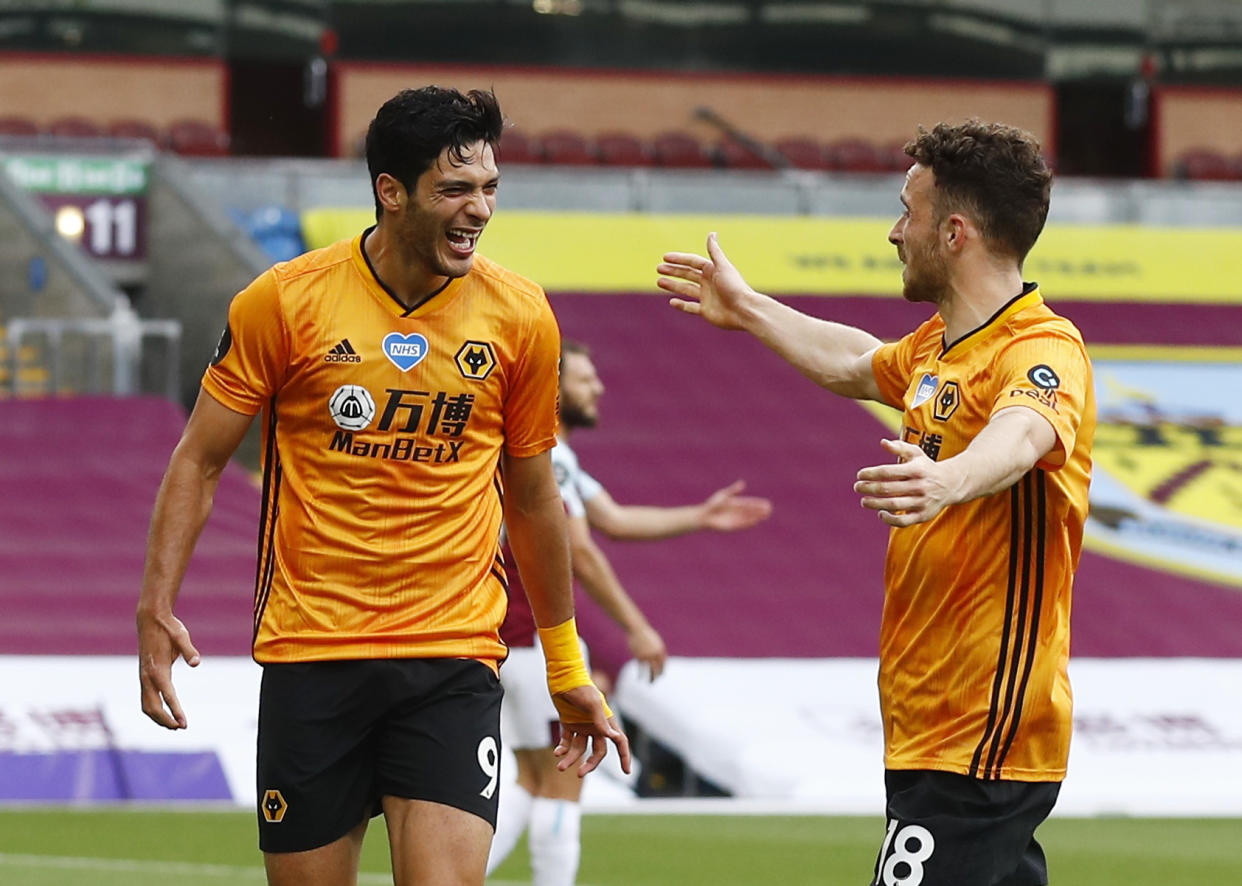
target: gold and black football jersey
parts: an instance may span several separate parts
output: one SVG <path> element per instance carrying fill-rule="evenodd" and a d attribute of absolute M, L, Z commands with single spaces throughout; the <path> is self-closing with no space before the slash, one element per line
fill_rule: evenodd
<path fill-rule="evenodd" d="M 507 650 L 497 636 L 507 600 L 499 548 L 502 486 L 498 463 L 502 450 L 519 458 L 539 454 L 556 444 L 559 332 L 545 294 L 538 286 L 476 254 L 471 271 L 410 313 L 379 283 L 362 249 L 364 234 L 273 267 L 233 299 L 221 348 L 202 382 L 207 393 L 234 411 L 264 415 L 263 489 L 254 616 L 254 656 L 259 662 L 418 657 L 467 657 L 495 666 Z"/>
<path fill-rule="evenodd" d="M 1064 778 L 1071 730 L 1071 691 L 1067 674 L 1072 578 L 1078 563 L 1088 499 L 1095 406 L 1091 366 L 1078 329 L 1046 307 L 1037 288 L 1030 286 L 985 324 L 956 342 L 945 343 L 943 323 L 938 314 L 902 340 L 878 347 L 871 364 L 884 400 L 903 410 L 902 437 L 939 461 L 960 454 L 998 411 L 1017 406 L 1033 409 L 1049 421 L 1057 434 L 1054 449 L 1010 489 L 946 508 L 928 523 L 891 530 L 886 561 L 879 676 L 887 768 L 944 770 L 986 779 L 1056 781 Z"/>

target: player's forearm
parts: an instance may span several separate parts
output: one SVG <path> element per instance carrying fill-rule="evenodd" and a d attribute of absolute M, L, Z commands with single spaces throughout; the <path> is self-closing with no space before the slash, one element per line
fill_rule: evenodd
<path fill-rule="evenodd" d="M 572 567 L 574 575 L 587 593 L 609 616 L 617 624 L 629 633 L 648 625 L 646 618 L 622 586 L 604 552 L 592 543 L 574 545 L 572 552 Z"/>
<path fill-rule="evenodd" d="M 1046 420 L 1031 410 L 1017 407 L 996 415 L 962 453 L 942 463 L 943 467 L 953 472 L 950 486 L 954 491 L 952 503 L 961 503 L 1008 489 L 1035 466 L 1056 444 L 1055 432 Z"/>
<path fill-rule="evenodd" d="M 864 330 L 806 315 L 768 296 L 756 293 L 754 298 L 748 300 L 743 315 L 744 328 L 815 383 L 837 394 L 857 399 L 875 399 L 878 395 L 868 363 L 862 359 L 882 342 Z"/>
<path fill-rule="evenodd" d="M 142 586 L 138 607 L 139 614 L 162 615 L 171 612 L 197 540 L 211 512 L 214 494 L 219 482 L 221 469 L 199 463 L 188 457 L 178 448 L 172 457 L 157 494 L 149 530 Z"/>
<path fill-rule="evenodd" d="M 562 623 L 574 615 L 571 588 L 569 547 L 566 535 L 564 508 L 553 484 L 551 497 L 545 497 L 543 502 L 520 506 L 506 502 L 506 526 L 510 542 L 537 626 L 548 627 Z"/>
<path fill-rule="evenodd" d="M 593 510 L 588 501 L 588 516 L 593 527 L 615 540 L 649 540 L 673 537 L 704 529 L 704 504 L 669 507 L 612 504 L 608 507 Z"/>

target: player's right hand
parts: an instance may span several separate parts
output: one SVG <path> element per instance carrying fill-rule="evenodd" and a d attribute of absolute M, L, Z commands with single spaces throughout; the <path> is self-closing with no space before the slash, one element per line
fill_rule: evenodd
<path fill-rule="evenodd" d="M 652 682 L 663 673 L 667 658 L 667 649 L 664 641 L 657 631 L 649 625 L 642 625 L 627 634 L 627 641 L 630 651 L 634 658 L 647 667 L 649 674 L 649 678 Z"/>
<path fill-rule="evenodd" d="M 192 667 L 197 667 L 201 659 L 184 624 L 170 613 L 160 616 L 140 611 L 137 617 L 139 671 L 142 711 L 157 724 L 173 730 L 186 728 L 188 723 L 177 696 L 171 676 L 173 662 L 180 656 Z"/>
<path fill-rule="evenodd" d="M 631 755 L 627 736 L 621 729 L 615 716 L 609 716 L 603 695 L 597 687 L 592 684 L 576 687 L 552 696 L 560 717 L 560 739 L 554 751 L 556 757 L 561 758 L 557 765 L 558 770 L 565 771 L 580 761 L 576 774 L 582 777 L 595 769 L 607 754 L 607 742 L 612 740 L 620 757 L 621 769 L 628 775 L 631 770 Z"/>
<path fill-rule="evenodd" d="M 661 275 L 657 280 L 657 286 L 673 294 L 669 305 L 683 312 L 700 316 L 714 325 L 726 329 L 740 329 L 744 328 L 743 307 L 747 299 L 756 294 L 729 260 L 719 245 L 714 231 L 707 238 L 708 258 L 692 253 L 669 252 L 655 270 Z"/>

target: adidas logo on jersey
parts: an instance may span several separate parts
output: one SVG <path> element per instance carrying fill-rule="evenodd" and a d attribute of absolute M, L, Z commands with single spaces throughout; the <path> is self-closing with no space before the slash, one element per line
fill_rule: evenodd
<path fill-rule="evenodd" d="M 355 351 L 348 339 L 343 339 L 325 355 L 324 361 L 332 363 L 359 363 L 363 360 Z"/>

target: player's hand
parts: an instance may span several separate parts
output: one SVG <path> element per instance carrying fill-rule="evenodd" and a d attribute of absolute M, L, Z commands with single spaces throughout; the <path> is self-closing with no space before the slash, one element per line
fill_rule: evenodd
<path fill-rule="evenodd" d="M 560 738 L 553 754 L 560 759 L 557 765 L 558 771 L 565 771 L 578 762 L 577 774 L 581 778 L 595 769 L 607 754 L 607 742 L 611 740 L 618 750 L 622 770 L 628 775 L 631 770 L 631 759 L 628 738 L 621 729 L 615 716 L 606 717 L 603 696 L 595 685 L 584 685 L 553 696 L 561 719 Z"/>
<path fill-rule="evenodd" d="M 861 501 L 862 507 L 877 511 L 882 522 L 895 527 L 903 527 L 925 522 L 931 519 L 947 506 L 955 502 L 953 472 L 927 456 L 918 446 L 898 440 L 882 440 L 881 445 L 900 459 L 898 463 L 865 468 L 858 471 L 854 491 L 862 495 Z"/>
<path fill-rule="evenodd" d="M 649 678 L 652 682 L 663 673 L 667 658 L 667 649 L 662 637 L 649 625 L 641 625 L 627 634 L 627 641 L 630 651 L 634 658 L 647 667 L 649 674 Z"/>
<path fill-rule="evenodd" d="M 707 238 L 707 258 L 696 254 L 674 252 L 666 253 L 657 268 L 658 275 L 657 286 L 673 294 L 669 304 L 678 310 L 700 316 L 714 325 L 726 329 L 741 329 L 744 325 L 743 315 L 746 302 L 757 295 L 725 255 L 717 240 L 717 235 L 713 232 Z"/>
<path fill-rule="evenodd" d="M 713 493 L 703 504 L 702 524 L 705 528 L 717 531 L 734 531 L 751 527 L 770 516 L 772 509 L 771 502 L 764 498 L 740 495 L 745 487 L 744 481 L 738 480 L 732 484 Z"/>
<path fill-rule="evenodd" d="M 154 722 L 169 729 L 185 729 L 188 724 L 175 690 L 171 674 L 173 662 L 180 656 L 192 667 L 197 667 L 201 659 L 184 624 L 172 614 L 158 616 L 140 611 L 137 618 L 139 670 L 142 710 Z"/>

